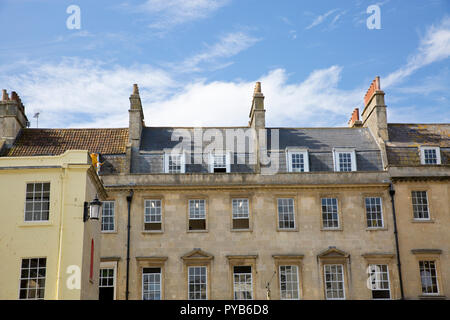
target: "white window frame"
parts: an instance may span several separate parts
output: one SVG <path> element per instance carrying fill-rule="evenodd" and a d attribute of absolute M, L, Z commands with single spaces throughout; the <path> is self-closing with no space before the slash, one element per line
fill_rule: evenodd
<path fill-rule="evenodd" d="M 19 283 L 18 296 L 18 300 L 43 300 L 45 299 L 46 287 L 47 283 L 48 265 L 47 267 L 48 258 L 46 257 L 26 257 L 20 259 L 20 266 Z M 39 289 L 37 290 L 44 290 L 44 298 L 28 298 L 28 291 L 31 288 L 22 288 L 20 283 L 24 280 L 36 279 L 38 280 L 43 278 L 44 280 L 44 286 L 42 287 L 38 287 Z M 37 269 L 37 273 L 35 278 L 31 278 L 30 275 L 30 271 L 31 267 L 29 264 L 28 268 L 22 268 L 23 262 L 23 260 L 29 260 L 30 265 L 32 259 L 38 259 L 38 264 L 40 259 L 46 259 L 45 267 L 41 269 L 45 269 L 45 276 L 40 278 L 39 273 L 39 264 L 33 269 Z M 22 289 L 23 289 L 27 290 L 27 298 L 20 298 L 21 290 Z M 28 269 L 28 275 L 26 278 L 22 278 L 22 273 L 24 269 Z"/>
<path fill-rule="evenodd" d="M 206 200 L 204 199 L 189 199 L 188 203 L 189 211 L 189 220 L 206 220 Z M 197 214 L 191 212 L 191 203 L 199 203 L 199 208 L 200 210 L 200 204 L 203 203 L 203 207 L 204 211 L 202 212 L 199 210 L 201 215 L 202 214 L 203 214 L 203 218 L 200 214 L 199 218 L 198 216 L 194 216 Z"/>
<path fill-rule="evenodd" d="M 277 198 L 277 203 L 278 229 L 281 230 L 292 230 L 296 229 L 297 225 L 296 227 L 295 210 L 295 199 L 293 198 Z M 280 210 L 279 212 L 280 204 L 280 200 L 292 200 L 292 221 L 293 221 L 294 225 L 293 227 L 280 227 Z M 291 220 L 287 220 L 288 222 L 291 221 Z M 287 214 L 290 215 L 290 213 Z"/>
<path fill-rule="evenodd" d="M 102 262 L 101 261 L 99 270 L 104 269 L 114 269 L 113 280 L 114 286 L 113 284 L 114 290 L 114 300 L 116 300 L 117 281 L 117 262 L 113 261 L 115 262 Z M 100 287 L 100 275 L 99 277 L 99 289 Z"/>
<path fill-rule="evenodd" d="M 334 171 L 337 172 L 348 172 L 350 171 L 340 171 L 339 158 L 339 154 L 344 153 L 350 153 L 351 155 L 351 170 L 350 172 L 357 171 L 356 159 L 356 155 L 355 148 L 333 148 L 333 155 Z"/>
<path fill-rule="evenodd" d="M 101 232 L 104 233 L 112 233 L 116 232 L 116 223 L 115 206 L 115 202 L 114 200 L 111 200 L 107 201 L 103 201 L 102 207 L 101 222 Z M 103 218 L 105 217 L 104 214 L 105 205 L 106 203 L 113 204 L 113 215 L 112 215 L 113 220 L 112 225 L 113 223 L 113 229 L 111 230 L 103 230 Z M 111 216 L 106 216 L 110 218 Z"/>
<path fill-rule="evenodd" d="M 142 300 L 144 300 L 144 294 L 145 296 L 144 287 L 144 269 L 149 268 L 159 268 L 160 272 L 158 273 L 153 273 L 155 274 L 159 274 L 159 291 L 160 299 L 158 300 L 162 300 L 162 273 L 163 271 L 161 267 L 144 267 L 142 268 L 141 269 L 141 273 L 142 277 L 141 288 Z"/>
<path fill-rule="evenodd" d="M 247 198 L 233 198 L 232 201 L 232 219 L 250 219 L 250 214 L 249 199 Z M 242 201 L 242 203 L 246 203 L 247 205 L 247 209 L 246 216 L 242 216 L 241 217 L 242 213 L 235 213 L 233 203 L 235 201 Z"/>
<path fill-rule="evenodd" d="M 188 266 L 188 300 L 208 300 L 208 267 L 206 266 Z M 191 285 L 190 278 L 190 269 L 201 268 L 205 270 L 205 282 L 203 283 L 199 283 L 200 285 L 204 284 L 205 286 L 205 292 L 206 298 L 204 299 L 191 299 L 190 296 L 191 291 L 190 288 L 190 283 Z"/>
<path fill-rule="evenodd" d="M 377 229 L 384 228 L 383 209 L 383 205 L 382 198 L 380 197 L 375 196 L 371 197 L 369 196 L 364 198 L 364 202 L 366 217 L 366 222 L 367 228 L 372 229 Z M 367 199 L 379 199 L 380 201 L 380 212 L 379 212 L 381 216 L 381 226 L 368 226 L 368 220 L 369 222 L 367 208 L 367 202 L 366 204 Z M 370 219 L 373 220 L 375 219 Z M 371 203 L 370 205 L 372 205 Z"/>
<path fill-rule="evenodd" d="M 288 172 L 308 172 L 310 171 L 309 166 L 309 158 L 308 151 L 307 149 L 297 148 L 288 148 L 290 147 L 286 148 L 286 161 Z M 297 154 L 303 155 L 304 170 L 302 171 L 294 171 L 292 165 L 292 155 L 294 155 Z"/>
<path fill-rule="evenodd" d="M 325 299 L 328 300 L 344 300 L 346 299 L 345 284 L 345 274 L 344 270 L 345 266 L 342 264 L 324 264 L 324 271 L 323 273 L 324 279 Z M 326 284 L 327 286 L 326 275 L 326 271 L 327 267 L 331 267 L 332 266 L 340 266 L 341 268 L 342 283 L 342 287 L 343 297 L 341 298 L 328 298 L 327 295 L 327 289 Z"/>
<path fill-rule="evenodd" d="M 340 229 L 341 225 L 340 219 L 339 208 L 339 199 L 336 197 L 322 197 L 324 198 L 320 198 L 320 204 L 322 227 L 323 230 L 331 230 Z M 335 199 L 336 201 L 337 226 L 329 227 L 330 226 L 325 226 L 323 214 L 324 214 L 323 209 L 322 200 L 325 199 Z M 332 220 L 328 220 L 327 218 L 327 221 L 334 221 Z M 329 212 L 326 213 L 329 214 Z"/>
<path fill-rule="evenodd" d="M 163 215 L 162 208 L 162 200 L 160 199 L 144 199 L 144 223 L 162 223 L 162 213 Z M 147 202 L 151 203 L 151 201 L 159 201 L 160 203 L 160 209 L 159 220 L 157 221 L 150 221 L 152 220 L 147 221 L 147 217 L 151 217 L 152 216 L 150 212 L 147 216 L 146 212 L 147 206 Z M 149 206 L 150 210 L 152 209 Z"/>
<path fill-rule="evenodd" d="M 233 266 L 233 299 L 236 300 L 254 300 L 253 283 L 253 266 L 244 266 L 252 268 L 250 273 L 235 273 L 234 271 L 234 267 L 242 267 L 240 266 Z M 236 291 L 237 287 L 236 288 L 235 276 L 236 274 L 241 275 L 250 275 L 250 287 L 251 299 L 236 299 L 236 292 L 245 292 L 243 291 Z M 240 280 L 237 284 L 241 284 Z"/>
<path fill-rule="evenodd" d="M 421 291 L 422 295 L 431 296 L 439 295 L 440 294 L 439 281 L 438 271 L 437 260 L 433 259 L 422 259 L 420 260 L 419 261 L 419 272 L 421 284 Z M 423 280 L 421 272 L 421 263 L 426 263 L 426 262 L 430 263 L 431 261 L 434 265 L 434 268 L 436 284 L 437 292 L 433 292 L 427 293 L 429 292 L 423 292 L 423 289 L 422 284 Z"/>
<path fill-rule="evenodd" d="M 184 173 L 185 173 L 186 161 L 186 152 L 174 153 L 170 151 L 166 151 L 164 154 L 164 172 L 169 174 Z M 170 156 L 180 156 L 180 172 L 169 172 L 169 162 Z"/>
<path fill-rule="evenodd" d="M 389 298 L 373 298 L 373 295 L 372 298 L 374 300 L 391 300 L 392 298 L 392 294 L 390 286 L 389 266 L 386 264 L 382 264 L 379 263 L 375 264 L 370 264 L 369 267 L 369 276 L 371 280 L 372 278 L 372 274 L 370 273 L 373 268 L 375 268 L 374 279 L 375 277 L 375 283 L 385 282 L 383 281 L 385 280 L 381 280 L 380 277 L 381 272 L 379 272 L 379 266 L 385 266 L 386 268 L 387 280 L 388 288 L 386 289 L 372 289 L 371 287 L 371 294 L 373 290 L 374 291 L 379 291 L 384 290 L 389 291 Z"/>
<path fill-rule="evenodd" d="M 440 151 L 440 147 L 428 146 L 421 146 L 420 149 L 420 154 L 421 164 L 424 165 L 437 165 L 441 164 L 441 158 Z M 436 154 L 436 163 L 434 164 L 429 164 L 425 163 L 425 150 L 435 150 Z"/>
<path fill-rule="evenodd" d="M 430 210 L 430 206 L 428 198 L 428 191 L 426 190 L 412 190 L 411 193 L 411 202 L 413 210 L 413 220 L 422 221 L 427 221 L 431 220 Z M 427 217 L 425 218 L 416 217 L 415 215 L 414 208 L 415 205 L 420 205 L 418 204 L 414 204 L 414 201 L 413 192 L 425 192 L 427 204 Z"/>
<path fill-rule="evenodd" d="M 209 153 L 209 171 L 210 173 L 214 173 L 214 167 L 215 169 L 214 162 L 214 156 L 221 156 L 225 155 L 225 161 L 226 161 L 225 165 L 226 173 L 230 173 L 231 171 L 231 152 L 229 151 L 219 151 L 215 152 L 213 151 Z"/>
<path fill-rule="evenodd" d="M 280 293 L 280 299 L 283 300 L 300 300 L 300 297 L 299 272 L 298 268 L 299 269 L 297 265 L 279 265 L 279 275 Z M 295 267 L 296 278 L 297 282 L 297 298 L 283 298 L 283 294 L 281 276 L 281 268 L 284 267 L 289 267 L 293 268 Z"/>
<path fill-rule="evenodd" d="M 49 181 L 33 181 L 31 182 L 26 182 L 25 187 L 25 195 L 24 216 L 24 221 L 25 223 L 46 222 L 50 221 L 50 217 L 51 191 L 51 182 Z M 49 184 L 49 189 L 48 194 L 49 192 L 48 203 L 48 219 L 42 219 L 42 216 L 45 211 L 41 209 L 44 202 L 42 201 L 43 197 L 41 195 L 41 201 L 35 201 L 34 202 L 35 186 L 37 184 L 41 184 L 43 188 L 43 184 Z M 40 202 L 41 204 L 41 208 L 40 213 L 41 219 L 38 220 L 33 218 L 35 213 L 34 209 L 34 205 L 36 202 Z M 33 201 L 31 202 L 27 201 L 28 187 L 29 183 L 33 185 Z M 31 211 L 32 217 L 31 221 L 26 219 L 27 211 L 27 203 L 31 203 L 33 207 L 33 210 Z M 41 193 L 43 194 L 43 189 L 42 189 Z"/>

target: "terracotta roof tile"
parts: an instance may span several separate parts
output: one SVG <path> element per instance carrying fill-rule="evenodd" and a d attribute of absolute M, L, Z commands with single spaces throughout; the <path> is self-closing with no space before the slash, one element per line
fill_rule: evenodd
<path fill-rule="evenodd" d="M 18 137 L 6 156 L 27 156 L 50 155 L 58 155 L 63 153 L 67 150 L 87 150 L 92 153 L 109 154 L 124 154 L 126 151 L 126 146 L 128 142 L 128 128 L 113 128 L 111 129 L 22 129 Z"/>

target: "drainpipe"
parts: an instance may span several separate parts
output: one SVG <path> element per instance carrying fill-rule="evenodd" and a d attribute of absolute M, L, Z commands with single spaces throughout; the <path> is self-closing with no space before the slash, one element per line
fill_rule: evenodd
<path fill-rule="evenodd" d="M 130 254 L 130 228 L 131 230 L 130 220 L 131 204 L 133 196 L 133 190 L 130 190 L 130 194 L 126 197 L 127 201 L 128 208 L 127 229 L 127 254 L 126 275 L 126 290 L 125 299 L 129 301 L 129 274 Z"/>
<path fill-rule="evenodd" d="M 391 199 L 393 216 L 394 229 L 394 233 L 396 245 L 397 264 L 399 276 L 399 280 L 401 295 L 401 300 L 404 300 L 404 294 L 401 269 L 401 264 L 399 246 L 398 235 L 396 218 L 395 203 L 394 197 L 395 193 L 395 191 L 392 183 L 390 183 L 390 187 L 389 191 Z"/>

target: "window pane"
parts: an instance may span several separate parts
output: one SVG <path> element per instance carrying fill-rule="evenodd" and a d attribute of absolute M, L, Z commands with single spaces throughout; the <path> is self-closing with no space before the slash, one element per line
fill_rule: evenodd
<path fill-rule="evenodd" d="M 324 268 L 326 299 L 345 299 L 344 287 L 343 270 L 343 265 L 325 265 Z"/>
<path fill-rule="evenodd" d="M 44 299 L 45 285 L 45 280 L 46 258 L 33 258 L 31 259 L 22 259 L 20 283 L 19 294 L 19 299 Z"/>
<path fill-rule="evenodd" d="M 388 266 L 379 264 L 373 264 L 369 266 L 369 277 L 371 282 L 372 298 L 375 299 L 390 299 L 390 288 L 389 277 Z"/>
<path fill-rule="evenodd" d="M 366 215 L 367 219 L 367 227 L 370 228 L 379 228 L 383 227 L 382 211 L 381 204 L 381 198 L 377 197 L 372 197 L 374 198 L 365 198 Z"/>
<path fill-rule="evenodd" d="M 24 221 L 46 221 L 49 219 L 50 197 L 50 183 L 28 183 L 26 189 L 25 214 Z"/>
<path fill-rule="evenodd" d="M 420 273 L 421 280 L 422 286 L 422 293 L 425 294 L 435 294 L 439 293 L 437 281 L 437 277 L 435 261 L 419 261 Z"/>
<path fill-rule="evenodd" d="M 427 197 L 427 192 L 425 191 L 412 191 L 412 195 L 411 193 L 412 198 L 413 210 L 414 218 L 417 219 L 429 219 L 429 213 Z"/>
<path fill-rule="evenodd" d="M 338 152 L 338 157 L 339 171 L 352 171 L 351 158 L 351 153 L 343 152 Z"/>
<path fill-rule="evenodd" d="M 295 227 L 294 203 L 294 199 L 278 199 L 278 208 L 279 228 L 282 229 L 294 229 Z"/>
<path fill-rule="evenodd" d="M 115 202 L 113 201 L 104 201 L 102 207 L 102 223 L 101 225 L 102 231 L 114 231 L 115 229 L 114 221 L 115 215 Z"/>
<path fill-rule="evenodd" d="M 232 209 L 233 219 L 245 218 L 249 218 L 249 212 L 248 199 L 233 199 L 232 202 Z"/>
<path fill-rule="evenodd" d="M 199 267 L 188 267 L 188 298 L 191 300 L 203 300 L 207 299 L 207 266 L 201 266 Z"/>
<path fill-rule="evenodd" d="M 280 281 L 281 295 L 281 299 L 299 299 L 299 294 L 298 290 L 299 286 L 298 281 L 298 273 L 297 266 L 280 266 Z"/>
<path fill-rule="evenodd" d="M 290 157 L 291 163 L 292 172 L 304 172 L 304 154 L 300 153 L 291 153 L 291 159 Z"/>
<path fill-rule="evenodd" d="M 206 219 L 206 215 L 205 200 L 189 200 L 189 219 Z"/>
<path fill-rule="evenodd" d="M 322 207 L 322 212 L 323 228 L 338 228 L 339 226 L 338 211 L 337 199 L 335 198 L 323 198 L 321 199 Z"/>
<path fill-rule="evenodd" d="M 143 289 L 142 287 L 143 300 L 161 300 L 161 272 L 160 268 L 144 268 L 143 271 Z"/>
<path fill-rule="evenodd" d="M 251 267 L 249 266 L 241 267 L 234 267 L 233 281 L 234 295 L 234 300 L 249 300 L 253 299 L 252 278 Z"/>
<path fill-rule="evenodd" d="M 145 200 L 145 210 L 144 215 L 145 223 L 161 223 L 161 200 Z"/>

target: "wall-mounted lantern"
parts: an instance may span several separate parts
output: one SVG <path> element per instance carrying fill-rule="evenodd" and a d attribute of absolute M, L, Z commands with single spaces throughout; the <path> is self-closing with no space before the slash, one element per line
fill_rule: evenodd
<path fill-rule="evenodd" d="M 84 202 L 84 212 L 83 221 L 85 222 L 89 219 L 95 220 L 99 220 L 102 204 L 101 200 L 100 202 L 97 195 L 96 195 L 94 200 L 92 200 L 89 204 L 88 202 Z"/>

